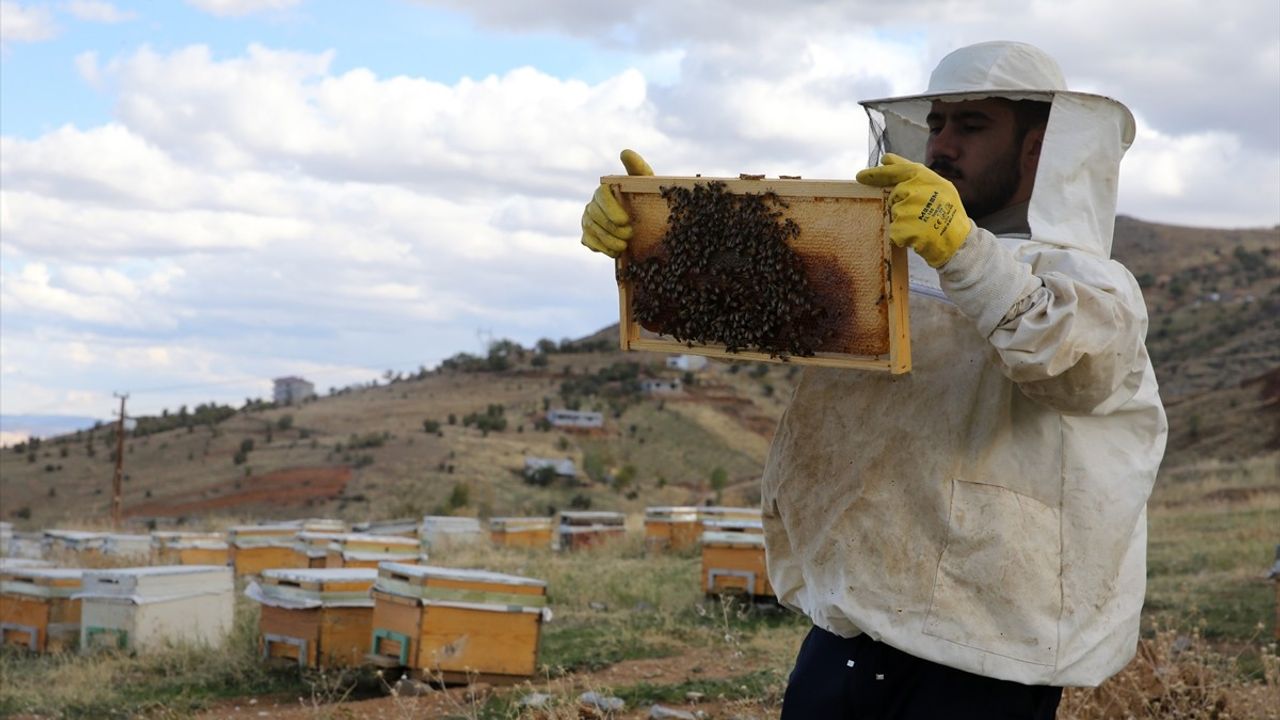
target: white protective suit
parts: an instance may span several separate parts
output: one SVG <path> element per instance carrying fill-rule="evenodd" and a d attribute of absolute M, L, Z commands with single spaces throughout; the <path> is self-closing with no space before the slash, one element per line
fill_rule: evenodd
<path fill-rule="evenodd" d="M 1127 269 L 1110 259 L 1119 160 L 1133 139 L 1133 118 L 1125 107 L 1107 98 L 1067 91 L 1054 61 L 1029 45 L 990 42 L 956 51 L 938 64 L 925 95 L 865 102 L 880 149 L 923 162 L 929 102 L 999 97 L 1053 101 L 1027 218 L 1031 233 L 993 235 L 978 217 L 958 253 L 936 272 L 911 252 L 912 373 L 900 376 L 808 367 L 778 428 L 762 481 L 769 577 L 781 602 L 842 637 L 867 634 L 914 656 L 982 675 L 1029 684 L 1094 686 L 1124 667 L 1135 651 L 1145 587 L 1146 505 L 1166 443 L 1167 425 L 1145 345 L 1147 317 L 1139 287 Z"/>

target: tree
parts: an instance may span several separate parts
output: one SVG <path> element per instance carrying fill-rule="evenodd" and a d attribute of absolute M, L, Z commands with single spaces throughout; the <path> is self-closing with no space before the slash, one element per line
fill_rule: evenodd
<path fill-rule="evenodd" d="M 727 484 L 728 478 L 727 471 L 721 467 L 717 467 L 711 472 L 710 479 L 710 484 L 712 489 L 716 494 L 716 502 L 719 503 L 721 501 L 722 493 Z"/>

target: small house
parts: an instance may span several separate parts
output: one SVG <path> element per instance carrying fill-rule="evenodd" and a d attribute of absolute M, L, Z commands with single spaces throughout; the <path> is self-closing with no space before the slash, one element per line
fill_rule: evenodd
<path fill-rule="evenodd" d="M 177 643 L 190 643 L 216 648 L 222 646 L 232 626 L 234 603 L 234 582 L 231 568 L 212 566 L 157 566 L 151 567 L 86 570 L 83 578 L 80 636 L 81 651 L 105 647 L 138 652 L 146 652 Z"/>
<path fill-rule="evenodd" d="M 303 402 L 315 396 L 314 384 L 302 378 L 294 376 L 290 376 L 273 379 L 273 401 L 278 405 L 290 405 Z"/>
<path fill-rule="evenodd" d="M 603 413 L 597 412 L 562 409 L 550 409 L 546 414 L 547 421 L 554 427 L 562 429 L 574 429 L 587 430 L 604 428 L 604 418 Z"/>
<path fill-rule="evenodd" d="M 572 459 L 566 458 L 560 459 L 525 456 L 524 461 L 524 475 L 529 478 L 544 468 L 551 468 L 556 476 L 571 479 L 577 476 L 576 466 Z"/>
<path fill-rule="evenodd" d="M 535 675 L 541 626 L 546 612 L 546 582 L 530 578 L 478 570 L 392 563 L 382 563 L 373 589 L 374 607 L 370 660 L 382 666 L 409 668 L 450 683 L 478 681 L 499 684 L 523 681 Z"/>
<path fill-rule="evenodd" d="M 699 355 L 681 354 L 667 357 L 665 362 L 668 369 L 678 370 L 685 372 L 697 372 L 706 368 L 708 364 L 708 358 Z"/>
<path fill-rule="evenodd" d="M 647 378 L 640 381 L 640 388 L 643 393 L 650 395 L 674 395 L 683 393 L 683 384 L 680 379 L 672 378 Z"/>
<path fill-rule="evenodd" d="M 372 624 L 373 600 L 370 591 L 378 570 L 367 568 L 320 569 L 265 569 L 259 580 L 249 584 L 244 594 L 260 604 L 259 646 L 264 659 L 285 658 L 303 667 L 322 668 L 359 666 L 368 650 Z"/>

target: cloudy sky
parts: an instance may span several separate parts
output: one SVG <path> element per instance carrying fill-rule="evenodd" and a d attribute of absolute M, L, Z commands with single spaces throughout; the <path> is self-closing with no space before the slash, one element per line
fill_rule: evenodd
<path fill-rule="evenodd" d="M 763 0 L 654 0 L 637 4 L 588 0 L 223 0 L 0 2 L 0 413 L 111 416 L 113 391 L 131 392 L 130 410 L 146 414 L 211 400 L 235 403 L 269 394 L 271 377 L 301 374 L 322 390 L 435 363 L 459 351 L 481 352 L 483 338 L 581 337 L 617 320 L 611 262 L 579 246 L 578 217 L 599 175 L 617 172 L 620 148 L 636 147 L 662 175 L 759 173 L 848 178 L 866 163 L 866 122 L 856 100 L 920 91 L 937 59 L 960 44 L 1014 38 L 1040 45 L 1057 58 L 1074 88 L 1118 97 L 1132 107 L 1140 129 L 1121 176 L 1120 212 L 1150 221 L 1212 227 L 1267 227 L 1280 223 L 1280 8 L 1275 0 L 1229 2 L 1076 0 L 767 2 Z"/>

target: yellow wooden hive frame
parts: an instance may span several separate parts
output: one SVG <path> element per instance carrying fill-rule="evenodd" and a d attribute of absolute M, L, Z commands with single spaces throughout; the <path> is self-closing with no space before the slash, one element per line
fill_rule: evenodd
<path fill-rule="evenodd" d="M 823 298 L 832 306 L 841 308 L 849 320 L 833 342 L 838 345 L 808 357 L 789 356 L 787 361 L 796 364 L 905 373 L 911 369 L 908 313 L 908 271 L 906 251 L 889 242 L 885 190 L 850 181 L 659 176 L 613 176 L 600 178 L 620 196 L 635 229 L 627 251 L 617 262 L 618 277 L 632 258 L 652 255 L 667 230 L 669 210 L 660 189 L 721 182 L 730 193 L 772 193 L 789 204 L 782 212 L 801 227 L 791 247 L 804 258 L 822 258 L 823 275 L 838 278 L 853 288 L 851 300 L 827 293 Z M 642 329 L 633 317 L 631 288 L 627 282 L 619 280 L 620 344 L 624 350 L 687 353 L 730 359 L 779 362 L 780 358 L 753 351 L 730 352 L 723 346 L 689 344 Z M 824 285 L 811 270 L 809 280 L 821 297 Z"/>

